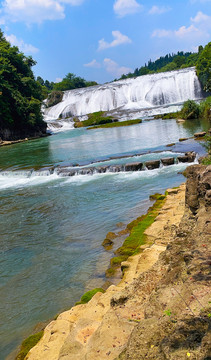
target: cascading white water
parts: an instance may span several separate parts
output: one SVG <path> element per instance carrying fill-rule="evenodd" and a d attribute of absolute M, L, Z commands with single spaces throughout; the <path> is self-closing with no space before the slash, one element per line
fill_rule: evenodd
<path fill-rule="evenodd" d="M 147 75 L 131 79 L 122 80 L 102 85 L 67 91 L 64 92 L 64 96 L 62 102 L 52 107 L 45 110 L 45 118 L 47 122 L 57 119 L 60 117 L 64 118 L 68 116 L 83 116 L 87 114 L 99 111 L 112 111 L 116 110 L 120 112 L 124 112 L 130 113 L 139 112 L 141 116 L 150 115 L 157 113 L 168 112 L 165 107 L 179 105 L 189 99 L 196 100 L 202 97 L 200 82 L 197 77 L 194 67 L 180 70 L 162 73 Z M 172 107 L 169 111 L 175 110 Z"/>

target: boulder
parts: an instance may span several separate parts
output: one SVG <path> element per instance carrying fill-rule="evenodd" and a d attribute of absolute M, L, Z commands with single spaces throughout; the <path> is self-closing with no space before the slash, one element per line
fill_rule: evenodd
<path fill-rule="evenodd" d="M 160 160 L 152 160 L 154 161 L 149 161 L 145 162 L 145 166 L 146 166 L 148 170 L 152 170 L 160 167 Z"/>
<path fill-rule="evenodd" d="M 129 171 L 137 171 L 142 170 L 143 164 L 144 163 L 137 162 L 136 163 L 126 164 L 125 167 L 124 166 L 126 172 Z"/>
<path fill-rule="evenodd" d="M 172 157 L 170 158 L 165 158 L 161 159 L 161 161 L 164 166 L 173 165 L 174 163 L 174 158 Z"/>
<path fill-rule="evenodd" d="M 188 162 L 190 163 L 194 161 L 196 157 L 196 153 L 194 152 L 189 152 L 185 153 L 185 155 L 179 156 L 177 158 L 179 162 Z"/>
<path fill-rule="evenodd" d="M 186 152 L 185 155 L 186 156 L 188 157 L 188 162 L 194 162 L 194 161 L 196 157 L 196 153 L 193 151 L 189 151 L 191 152 Z"/>
<path fill-rule="evenodd" d="M 205 136 L 206 134 L 206 132 L 197 132 L 199 133 L 195 133 L 194 136 L 195 138 L 199 138 L 200 136 L 200 138 Z"/>

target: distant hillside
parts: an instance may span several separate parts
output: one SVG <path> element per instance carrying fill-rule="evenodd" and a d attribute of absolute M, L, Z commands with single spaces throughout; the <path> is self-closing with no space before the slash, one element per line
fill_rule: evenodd
<path fill-rule="evenodd" d="M 141 76 L 143 75 L 169 71 L 181 69 L 189 67 L 196 66 L 198 76 L 204 90 L 204 91 L 211 92 L 211 41 L 205 47 L 199 46 L 197 53 L 185 52 L 181 51 L 176 54 L 169 54 L 165 55 L 154 61 L 149 60 L 148 63 L 141 67 L 135 69 L 133 73 L 123 74 L 120 79 L 124 79 L 129 78 Z"/>

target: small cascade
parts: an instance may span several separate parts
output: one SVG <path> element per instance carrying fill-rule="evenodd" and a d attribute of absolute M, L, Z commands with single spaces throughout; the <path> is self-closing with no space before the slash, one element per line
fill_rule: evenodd
<path fill-rule="evenodd" d="M 52 176 L 55 177 L 71 177 L 79 175 L 89 175 L 110 173 L 131 172 L 148 171 L 153 170 L 180 163 L 192 163 L 197 160 L 197 154 L 194 152 L 188 152 L 183 155 L 161 158 L 159 159 L 140 162 L 132 162 L 124 164 L 112 164 L 96 166 L 86 166 L 82 167 L 76 166 L 62 166 L 46 168 L 42 168 L 38 170 L 16 171 L 0 171 L 0 177 L 19 178 L 34 178 L 43 177 L 43 178 Z"/>
<path fill-rule="evenodd" d="M 196 158 L 196 152 L 188 152 L 182 155 L 175 157 L 162 158 L 157 160 L 153 160 L 142 162 L 134 162 L 126 164 L 107 165 L 96 167 L 72 168 L 74 167 L 59 167 L 54 170 L 56 174 L 62 177 L 70 177 L 78 175 L 88 175 L 108 173 L 131 172 L 150 170 L 158 169 L 167 166 L 174 165 L 180 163 L 193 163 Z"/>
<path fill-rule="evenodd" d="M 65 127 L 73 126 L 72 117 L 76 116 L 80 117 L 93 112 L 102 111 L 110 112 L 117 111 L 117 115 L 127 111 L 128 114 L 133 114 L 132 117 L 137 116 L 137 111 L 141 116 L 152 115 L 156 113 L 168 112 L 167 106 L 171 106 L 170 112 L 173 106 L 180 106 L 185 101 L 189 99 L 196 100 L 202 98 L 202 93 L 200 83 L 197 77 L 194 67 L 169 72 L 147 75 L 131 79 L 122 80 L 102 85 L 95 86 L 88 88 L 77 89 L 64 92 L 63 100 L 58 104 L 45 110 L 45 119 L 49 126 L 58 130 L 61 126 L 65 131 Z M 69 120 L 65 120 L 68 116 Z M 62 120 L 55 121 L 60 118 Z"/>

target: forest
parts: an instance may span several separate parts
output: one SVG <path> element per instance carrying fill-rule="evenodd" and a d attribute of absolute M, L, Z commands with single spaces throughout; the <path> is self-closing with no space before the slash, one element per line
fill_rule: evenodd
<path fill-rule="evenodd" d="M 3 140 L 8 139 L 23 138 L 33 136 L 41 136 L 46 133 L 46 124 L 43 120 L 41 108 L 44 99 L 48 97 L 47 106 L 51 106 L 61 101 L 63 96 L 63 91 L 68 90 L 96 85 L 98 83 L 91 81 L 87 81 L 82 78 L 71 73 L 69 73 L 63 78 L 61 82 L 55 83 L 44 80 L 39 76 L 36 79 L 33 73 L 32 68 L 36 63 L 31 56 L 27 57 L 16 46 L 12 46 L 5 38 L 0 30 L 0 138 Z M 153 62 L 150 60 L 147 65 L 135 69 L 134 73 L 130 73 L 126 75 L 122 75 L 121 79 L 124 79 L 158 72 L 174 70 L 192 66 L 196 66 L 196 70 L 203 89 L 208 95 L 211 91 L 211 41 L 205 47 L 199 46 L 198 53 L 188 53 L 180 52 L 162 57 Z"/>
<path fill-rule="evenodd" d="M 147 64 L 139 68 L 136 68 L 133 73 L 123 74 L 120 79 L 125 79 L 144 75 L 156 73 L 176 70 L 194 66 L 196 66 L 197 74 L 202 85 L 204 91 L 209 92 L 211 91 L 211 41 L 204 48 L 200 45 L 197 53 L 185 52 L 181 51 L 176 54 L 169 54 L 165 55 L 154 61 L 149 60 Z"/>

